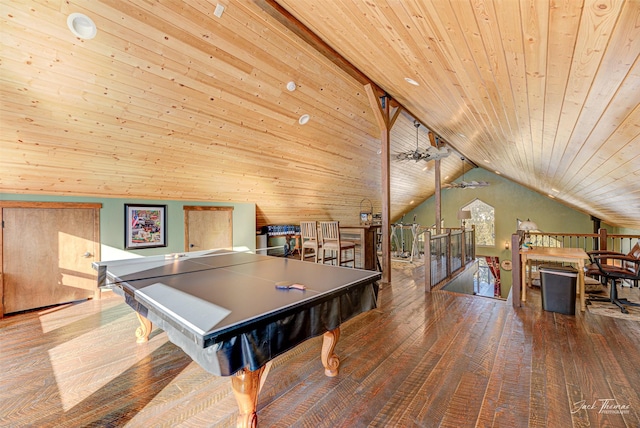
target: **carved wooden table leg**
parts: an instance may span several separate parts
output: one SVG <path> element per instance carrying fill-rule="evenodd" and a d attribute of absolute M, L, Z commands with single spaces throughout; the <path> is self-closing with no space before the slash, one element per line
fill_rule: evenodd
<path fill-rule="evenodd" d="M 233 391 L 237 401 L 239 409 L 239 415 L 237 421 L 237 428 L 253 428 L 257 427 L 257 415 L 256 411 L 258 394 L 261 386 L 260 378 L 265 370 L 265 365 L 256 371 L 252 371 L 245 368 L 236 373 L 231 379 Z"/>
<path fill-rule="evenodd" d="M 141 315 L 137 311 L 136 314 L 141 325 L 137 328 L 135 333 L 137 338 L 136 343 L 143 343 L 148 342 L 150 334 L 152 330 L 152 323 L 146 318 Z"/>
<path fill-rule="evenodd" d="M 333 352 L 338 341 L 340 334 L 340 329 L 336 328 L 323 334 L 323 342 L 321 356 L 322 363 L 325 368 L 325 375 L 329 377 L 334 377 L 338 375 L 339 357 Z"/>

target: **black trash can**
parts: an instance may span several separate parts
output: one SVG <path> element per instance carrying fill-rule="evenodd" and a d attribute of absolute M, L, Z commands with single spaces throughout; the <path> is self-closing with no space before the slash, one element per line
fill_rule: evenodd
<path fill-rule="evenodd" d="M 539 265 L 541 288 L 541 293 L 543 310 L 570 315 L 575 315 L 576 295 L 576 287 L 578 272 L 575 268 L 569 266 Z"/>

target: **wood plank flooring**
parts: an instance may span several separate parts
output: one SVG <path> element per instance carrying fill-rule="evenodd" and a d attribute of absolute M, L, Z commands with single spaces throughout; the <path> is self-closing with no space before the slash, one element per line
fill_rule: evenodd
<path fill-rule="evenodd" d="M 392 284 L 380 289 L 379 307 L 344 324 L 336 352 L 341 358 L 340 374 L 335 379 L 324 376 L 320 358 L 320 338 L 312 339 L 276 359 L 259 399 L 259 424 L 263 427 L 600 427 L 640 427 L 640 322 L 599 316 L 587 313 L 570 316 L 541 311 L 539 294 L 533 290 L 525 307 L 514 311 L 509 302 L 442 291 L 424 293 L 421 268 L 394 264 Z M 210 376 L 166 338 L 165 332 L 155 329 L 148 344 L 135 344 L 136 315 L 119 297 L 105 292 L 103 298 L 3 318 L 0 325 L 0 427 L 234 427 L 237 409 L 228 378 Z M 603 409 L 604 401 L 620 407 Z"/>

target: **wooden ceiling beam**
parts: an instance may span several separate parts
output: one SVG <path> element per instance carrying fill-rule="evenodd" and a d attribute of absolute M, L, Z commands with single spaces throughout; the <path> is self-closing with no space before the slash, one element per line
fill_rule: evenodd
<path fill-rule="evenodd" d="M 330 61 L 358 82 L 364 86 L 369 84 L 377 97 L 386 96 L 391 108 L 396 109 L 397 107 L 396 115 L 402 110 L 406 111 L 408 114 L 417 119 L 418 117 L 397 101 L 393 96 L 383 89 L 335 50 L 277 2 L 276 0 L 257 0 L 256 3 L 262 10 L 315 49 Z M 388 127 L 391 128 L 392 124 Z"/>
<path fill-rule="evenodd" d="M 314 48 L 346 73 L 364 86 L 370 84 L 379 97 L 386 93 L 368 77 L 320 38 L 289 12 L 274 0 L 259 0 L 255 3 L 265 12 Z"/>
<path fill-rule="evenodd" d="M 390 231 L 390 210 L 391 206 L 390 187 L 390 131 L 392 124 L 397 118 L 400 108 L 397 108 L 392 116 L 390 104 L 386 99 L 384 103 L 380 103 L 380 98 L 375 95 L 372 85 L 368 84 L 364 86 L 366 92 L 378 124 L 380 128 L 381 150 L 381 169 L 382 231 Z M 391 247 L 390 234 L 383 232 L 381 245 L 382 249 L 382 283 L 387 284 L 391 282 Z"/>

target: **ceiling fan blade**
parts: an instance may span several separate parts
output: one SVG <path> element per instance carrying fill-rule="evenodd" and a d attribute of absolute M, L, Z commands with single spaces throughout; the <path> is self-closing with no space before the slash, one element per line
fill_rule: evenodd
<path fill-rule="evenodd" d="M 473 188 L 484 187 L 489 186 L 489 183 L 484 181 L 479 182 L 477 181 L 473 181 L 469 183 L 468 183 L 466 187 L 469 188 Z"/>
<path fill-rule="evenodd" d="M 451 153 L 449 149 L 444 147 L 438 148 L 430 146 L 426 149 L 421 149 L 417 148 L 416 150 L 405 152 L 399 153 L 396 155 L 396 159 L 401 160 L 413 160 L 417 162 L 421 160 L 429 161 L 432 160 L 438 160 L 447 157 Z"/>
<path fill-rule="evenodd" d="M 396 155 L 396 159 L 399 160 L 413 160 L 413 156 L 414 156 L 413 152 L 405 152 L 403 153 L 399 153 Z"/>
<path fill-rule="evenodd" d="M 396 159 L 399 160 L 413 160 L 417 162 L 425 158 L 425 154 L 419 151 L 412 151 L 408 152 L 399 153 L 396 155 Z"/>
<path fill-rule="evenodd" d="M 490 185 L 490 183 L 485 181 L 477 182 L 479 181 L 473 181 L 469 182 L 465 181 L 460 181 L 462 182 L 454 183 L 447 183 L 441 186 L 444 188 L 451 188 L 470 189 L 474 189 L 480 187 L 485 187 Z"/>

